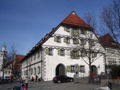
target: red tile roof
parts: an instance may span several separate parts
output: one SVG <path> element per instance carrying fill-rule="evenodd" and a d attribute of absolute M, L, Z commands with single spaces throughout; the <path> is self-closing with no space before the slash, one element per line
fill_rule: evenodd
<path fill-rule="evenodd" d="M 16 61 L 16 62 L 20 63 L 21 61 L 25 56 L 23 55 L 16 55 L 15 59 Z"/>
<path fill-rule="evenodd" d="M 62 22 L 62 24 L 66 24 L 76 26 L 88 28 L 91 28 L 88 24 L 83 21 L 73 10 Z"/>
<path fill-rule="evenodd" d="M 108 47 L 118 48 L 118 46 L 116 42 L 114 40 L 110 34 L 107 34 L 105 35 L 101 37 L 100 36 L 100 40 L 103 46 Z"/>

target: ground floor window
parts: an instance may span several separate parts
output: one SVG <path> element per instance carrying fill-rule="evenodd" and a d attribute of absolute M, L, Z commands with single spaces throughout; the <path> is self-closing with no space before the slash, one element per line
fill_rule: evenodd
<path fill-rule="evenodd" d="M 81 73 L 85 73 L 85 66 L 83 65 L 80 66 L 80 71 Z"/>

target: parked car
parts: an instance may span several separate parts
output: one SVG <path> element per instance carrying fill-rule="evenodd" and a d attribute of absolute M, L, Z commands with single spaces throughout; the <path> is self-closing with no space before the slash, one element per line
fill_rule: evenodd
<path fill-rule="evenodd" d="M 56 76 L 53 78 L 53 82 L 56 83 L 57 83 L 70 82 L 74 81 L 73 80 L 73 78 L 71 77 L 69 77 L 65 75 L 60 75 L 62 76 Z"/>

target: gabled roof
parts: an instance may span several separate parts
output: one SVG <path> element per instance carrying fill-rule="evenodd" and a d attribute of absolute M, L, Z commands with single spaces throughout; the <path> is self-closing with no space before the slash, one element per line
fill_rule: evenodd
<path fill-rule="evenodd" d="M 106 34 L 106 35 L 100 37 L 101 45 L 102 43 L 103 47 L 107 47 L 118 48 L 118 45 L 114 40 L 110 34 Z"/>
<path fill-rule="evenodd" d="M 60 23 L 65 24 L 66 24 L 74 26 L 82 27 L 87 28 L 91 28 L 88 24 L 83 21 L 75 12 L 76 11 L 73 11 Z"/>

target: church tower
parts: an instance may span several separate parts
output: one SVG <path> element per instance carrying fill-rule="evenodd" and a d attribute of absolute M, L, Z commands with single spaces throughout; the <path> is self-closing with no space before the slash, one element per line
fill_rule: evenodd
<path fill-rule="evenodd" d="M 6 52 L 6 46 L 4 45 L 3 44 L 2 49 L 0 52 L 0 71 L 2 71 L 2 68 L 6 58 L 6 54 L 7 50 Z"/>

